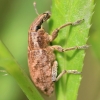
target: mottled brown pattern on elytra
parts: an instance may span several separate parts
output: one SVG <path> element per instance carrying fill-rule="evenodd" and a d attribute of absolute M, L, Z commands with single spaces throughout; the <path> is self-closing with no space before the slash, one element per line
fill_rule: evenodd
<path fill-rule="evenodd" d="M 33 81 L 38 88 L 40 88 L 40 90 L 44 91 L 45 94 L 51 94 L 53 92 L 54 83 L 52 81 L 52 67 L 53 63 L 55 60 L 55 55 L 53 53 L 52 49 L 49 47 L 48 47 L 44 49 L 38 49 L 40 50 L 36 49 L 28 53 L 32 56 L 29 56 L 29 66 L 30 66 L 29 68 L 31 77 Z M 50 92 L 51 90 L 51 93 Z"/>

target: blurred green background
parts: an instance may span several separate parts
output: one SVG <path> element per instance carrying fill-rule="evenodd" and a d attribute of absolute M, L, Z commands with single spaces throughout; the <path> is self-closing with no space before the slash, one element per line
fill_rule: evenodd
<path fill-rule="evenodd" d="M 0 38 L 7 47 L 17 61 L 27 74 L 29 75 L 27 63 L 27 49 L 28 31 L 29 27 L 32 22 L 37 15 L 36 14 L 34 10 L 33 3 L 35 1 L 31 0 L 28 1 L 24 0 L 0 0 Z M 99 79 L 100 71 L 100 38 L 100 14 L 100 0 L 95 0 L 95 6 L 94 13 L 92 19 L 91 25 L 92 25 L 90 30 L 88 44 L 93 45 L 88 49 L 86 51 L 86 55 L 85 57 L 83 70 L 82 75 L 82 79 L 80 87 L 78 96 L 78 100 L 100 100 L 100 77 Z M 17 84 L 15 80 L 9 75 L 5 76 L 5 73 L 0 72 L 0 100 L 28 100 L 20 88 Z M 51 0 L 42 0 L 42 3 L 40 0 L 36 0 L 38 12 L 41 13 L 51 9 Z M 48 30 L 48 27 L 45 29 Z"/>

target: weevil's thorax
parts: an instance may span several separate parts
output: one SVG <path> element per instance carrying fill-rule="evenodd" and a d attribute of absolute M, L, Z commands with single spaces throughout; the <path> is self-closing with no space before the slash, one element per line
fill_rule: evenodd
<path fill-rule="evenodd" d="M 32 31 L 29 33 L 29 41 L 28 42 L 30 50 L 37 49 L 42 49 L 48 47 L 49 43 L 50 43 L 49 38 L 48 32 L 47 34 L 44 30 L 45 29 L 40 29 L 36 32 Z"/>
<path fill-rule="evenodd" d="M 48 12 L 46 12 L 42 14 L 37 17 L 30 27 L 29 34 L 28 38 L 29 36 L 28 42 L 30 50 L 37 49 L 39 49 L 42 48 L 40 49 L 45 48 L 49 45 L 49 35 L 43 30 L 45 29 L 42 29 L 41 25 L 43 25 L 41 24 L 50 18 L 50 13 Z"/>
<path fill-rule="evenodd" d="M 45 32 L 44 29 L 42 29 L 38 30 L 38 32 L 37 41 L 40 48 L 45 48 L 49 45 L 50 41 L 49 42 L 49 37 L 48 33 Z"/>

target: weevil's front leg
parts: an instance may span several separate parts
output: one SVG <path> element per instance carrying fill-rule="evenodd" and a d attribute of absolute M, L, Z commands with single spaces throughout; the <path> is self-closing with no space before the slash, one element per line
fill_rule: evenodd
<path fill-rule="evenodd" d="M 79 72 L 76 70 L 63 70 L 58 76 L 55 81 L 57 81 L 65 74 L 81 74 L 81 72 Z"/>
<path fill-rule="evenodd" d="M 67 48 L 65 49 L 58 45 L 56 45 L 52 46 L 53 49 L 59 51 L 59 52 L 63 52 L 73 50 L 77 49 L 82 50 L 83 48 L 83 50 L 88 48 L 90 46 L 88 45 L 78 46 Z"/>
<path fill-rule="evenodd" d="M 59 31 L 60 30 L 65 27 L 70 25 L 74 25 L 72 26 L 80 24 L 84 19 L 81 20 L 79 20 L 75 22 L 70 22 L 63 25 L 56 29 L 52 32 L 52 36 L 51 34 L 49 39 L 51 43 L 57 36 Z"/>

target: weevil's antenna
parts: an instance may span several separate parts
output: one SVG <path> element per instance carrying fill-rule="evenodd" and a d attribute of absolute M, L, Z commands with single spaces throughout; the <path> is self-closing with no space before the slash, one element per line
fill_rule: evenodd
<path fill-rule="evenodd" d="M 33 4 L 36 14 L 39 15 L 39 14 L 36 7 L 36 2 L 33 3 Z"/>

